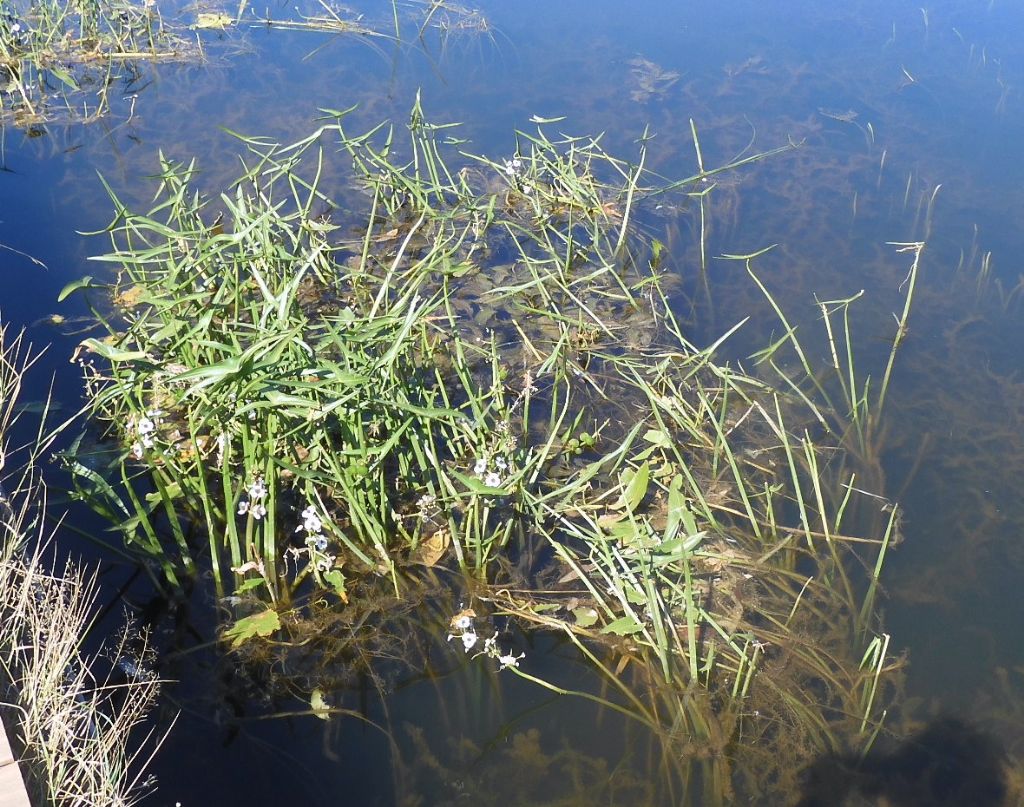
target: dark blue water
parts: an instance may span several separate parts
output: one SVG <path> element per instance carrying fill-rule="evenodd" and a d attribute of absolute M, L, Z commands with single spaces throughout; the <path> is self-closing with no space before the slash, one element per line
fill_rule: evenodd
<path fill-rule="evenodd" d="M 358 106 L 352 128 L 390 119 L 403 123 L 418 91 L 433 121 L 460 121 L 473 150 L 497 159 L 515 151 L 515 129 L 531 129 L 530 116 L 566 116 L 559 128 L 570 134 L 599 133 L 610 153 L 632 156 L 645 126 L 652 132 L 650 167 L 673 180 L 696 171 L 689 120 L 696 121 L 708 166 L 794 141 L 802 146 L 725 178 L 710 199 L 707 254 L 742 253 L 779 244 L 760 264 L 766 282 L 808 331 L 817 327 L 813 301 L 867 292 L 856 313 L 865 369 L 876 369 L 884 357 L 908 261 L 885 242 L 927 241 L 916 307 L 894 380 L 884 447 L 886 492 L 904 505 L 903 542 L 886 562 L 885 626 L 898 652 L 908 652 L 906 720 L 924 721 L 938 710 L 965 715 L 1018 758 L 1024 751 L 1024 651 L 1021 647 L 1024 510 L 1018 487 L 1024 475 L 1024 327 L 1021 319 L 1024 187 L 1024 8 L 1005 0 L 916 3 L 715 2 L 711 3 L 532 2 L 483 4 L 487 28 L 413 37 L 417 24 L 402 16 L 410 41 L 249 28 L 204 34 L 209 64 L 149 67 L 149 84 L 129 86 L 109 117 L 96 124 L 41 127 L 32 135 L 5 125 L 0 194 L 0 313 L 50 347 L 31 394 L 41 397 L 52 372 L 58 399 L 74 408 L 81 384 L 68 359 L 79 337 L 40 321 L 55 311 L 72 320 L 86 313 L 79 297 L 58 306 L 57 293 L 70 279 L 102 271 L 86 259 L 105 250 L 104 239 L 77 234 L 102 229 L 112 214 L 97 171 L 128 204 L 146 206 L 159 152 L 200 162 L 204 187 L 217 190 L 236 175 L 239 144 L 224 129 L 288 140 L 307 134 L 319 109 Z M 248 717 L 302 707 L 294 702 L 259 703 L 257 693 L 234 709 L 219 696 L 237 686 L 209 651 L 168 663 L 183 684 L 169 692 L 168 711 L 181 706 L 182 716 L 151 767 L 162 783 L 152 805 L 392 804 L 401 792 L 383 733 L 357 720 L 324 723 L 312 717 L 254 721 Z M 417 756 L 406 723 L 423 725 L 451 780 L 458 756 L 444 741 L 470 737 L 480 748 L 469 771 L 493 768 L 516 778 L 515 759 L 501 754 L 536 735 L 549 756 L 568 738 L 613 770 L 624 752 L 623 728 L 611 720 L 596 732 L 594 715 L 514 678 L 470 673 L 440 679 L 401 668 L 388 680 L 398 693 L 382 704 L 364 681 L 366 715 L 397 728 L 406 754 Z M 694 295 L 695 331 L 708 341 L 744 315 L 767 321 L 766 305 L 733 263 L 710 261 L 707 300 Z M 694 231 L 678 222 L 654 220 L 680 272 L 694 274 L 700 258 Z M 542 648 L 528 656 L 532 674 L 564 675 L 571 654 Z M 736 357 L 764 343 L 769 331 L 753 326 L 734 340 Z M 389 5 L 365 7 L 367 25 L 392 34 Z M 422 791 L 424 805 L 458 798 L 456 781 Z"/>

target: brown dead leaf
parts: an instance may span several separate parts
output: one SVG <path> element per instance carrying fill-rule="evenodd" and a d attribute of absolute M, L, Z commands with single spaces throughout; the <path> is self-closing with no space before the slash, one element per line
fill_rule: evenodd
<path fill-rule="evenodd" d="M 450 532 L 445 528 L 441 528 L 428 538 L 422 541 L 410 555 L 410 562 L 432 567 L 443 557 L 451 543 Z"/>

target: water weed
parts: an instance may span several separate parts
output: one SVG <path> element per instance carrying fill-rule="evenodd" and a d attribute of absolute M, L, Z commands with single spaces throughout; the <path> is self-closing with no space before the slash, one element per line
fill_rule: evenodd
<path fill-rule="evenodd" d="M 646 170 L 648 132 L 629 161 L 605 153 L 600 138 L 518 132 L 506 155 L 470 154 L 454 125 L 431 123 L 416 100 L 407 125 L 351 134 L 346 111 L 330 111 L 314 134 L 289 146 L 246 137 L 242 176 L 218 197 L 203 198 L 192 187 L 196 166 L 162 159 L 156 206 L 146 215 L 130 212 L 111 192 L 116 214 L 109 228 L 114 283 L 85 278 L 65 291 L 103 288 L 107 299 L 92 303 L 106 334 L 81 344 L 90 413 L 110 440 L 104 468 L 74 450 L 64 455 L 82 498 L 112 518 L 126 548 L 142 557 L 159 585 L 174 586 L 209 562 L 221 595 L 251 602 L 227 634 L 237 647 L 280 632 L 309 613 L 312 594 L 326 592 L 351 609 L 364 581 L 382 576 L 400 597 L 411 568 L 452 569 L 473 581 L 474 600 L 449 623 L 452 650 L 487 656 L 505 671 L 553 688 L 474 627 L 486 611 L 565 636 L 606 680 L 610 695 L 596 700 L 659 734 L 664 760 L 685 783 L 696 765 L 706 800 L 720 804 L 746 775 L 789 785 L 802 752 L 871 742 L 883 716 L 893 669 L 874 611 L 875 586 L 896 522 L 892 508 L 876 521 L 854 518 L 857 475 L 869 462 L 898 340 L 875 400 L 854 372 L 848 327 L 845 365 L 829 318 L 851 302 L 822 303 L 837 380 L 823 381 L 776 304 L 786 335 L 757 358 L 778 374 L 755 376 L 717 357 L 734 328 L 706 348 L 693 345 L 670 303 L 679 279 L 663 266 L 644 211 L 658 203 L 704 201 L 705 180 L 735 165 L 707 169 L 692 125 L 699 172 L 684 180 L 663 181 Z M 773 358 L 785 346 L 800 358 L 795 374 Z M 325 141 L 349 158 L 341 170 L 326 158 Z M 773 759 L 749 763 L 770 738 Z M 340 177 L 341 190 L 329 190 L 326 176 Z M 873 569 L 864 598 L 862 566 Z"/>
<path fill-rule="evenodd" d="M 25 128 L 51 122 L 90 122 L 103 116 L 110 110 L 110 95 L 120 85 L 123 95 L 129 95 L 133 86 L 140 83 L 148 62 L 197 60 L 202 54 L 198 44 L 165 20 L 154 0 L 137 3 L 126 0 L 94 0 L 74 4 L 57 0 L 5 0 L 0 6 L 0 119 Z"/>

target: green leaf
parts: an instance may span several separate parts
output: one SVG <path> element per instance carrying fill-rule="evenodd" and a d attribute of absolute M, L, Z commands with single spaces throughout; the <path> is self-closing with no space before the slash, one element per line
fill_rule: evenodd
<path fill-rule="evenodd" d="M 598 613 L 595 608 L 590 607 L 580 606 L 572 610 L 576 625 L 582 628 L 592 627 L 598 620 Z"/>
<path fill-rule="evenodd" d="M 656 429 L 650 429 L 642 436 L 646 441 L 651 443 L 656 446 L 667 449 L 672 447 L 672 442 L 668 435 L 664 430 Z"/>
<path fill-rule="evenodd" d="M 111 362 L 121 362 L 142 360 L 147 359 L 147 354 L 142 350 L 128 351 L 120 349 L 94 338 L 90 338 L 83 340 L 81 344 L 94 353 Z"/>
<path fill-rule="evenodd" d="M 192 387 L 189 392 L 196 390 L 238 374 L 244 368 L 240 357 L 234 356 L 227 359 L 205 366 L 192 369 L 174 376 L 174 381 L 181 382 L 199 380 L 198 384 Z"/>
<path fill-rule="evenodd" d="M 687 535 L 695 535 L 699 533 L 695 519 L 687 504 L 686 499 L 681 489 L 683 482 L 682 477 L 678 475 L 673 478 L 669 486 L 667 521 L 664 536 L 664 542 L 670 542 L 675 539 L 681 526 Z"/>
<path fill-rule="evenodd" d="M 230 26 L 234 25 L 236 21 L 233 17 L 219 12 L 199 12 L 196 21 L 191 28 L 199 30 L 210 29 L 223 30 Z"/>
<path fill-rule="evenodd" d="M 66 456 L 67 467 L 75 480 L 76 488 L 81 488 L 82 500 L 90 504 L 97 500 L 116 508 L 123 517 L 123 521 L 117 522 L 120 529 L 124 530 L 131 515 L 127 507 L 111 485 L 97 472 L 80 462 Z"/>
<path fill-rule="evenodd" d="M 638 606 L 647 605 L 648 601 L 647 595 L 639 589 L 627 583 L 623 588 L 627 601 L 632 604 Z"/>
<path fill-rule="evenodd" d="M 474 477 L 469 476 L 453 469 L 452 474 L 465 485 L 470 492 L 482 495 L 507 495 L 509 492 L 502 488 L 488 486 Z"/>
<path fill-rule="evenodd" d="M 72 76 L 69 71 L 55 64 L 51 64 L 48 69 L 53 75 L 67 86 L 73 91 L 77 91 L 81 88 L 79 86 Z"/>
<path fill-rule="evenodd" d="M 284 393 L 278 391 L 270 390 L 264 394 L 265 400 L 274 407 L 280 409 L 287 408 L 292 412 L 307 412 L 311 410 L 321 410 L 322 404 L 318 401 L 303 397 Z"/>
<path fill-rule="evenodd" d="M 253 577 L 245 580 L 235 588 L 235 594 L 241 594 L 249 591 L 267 582 L 264 577 Z"/>
<path fill-rule="evenodd" d="M 665 544 L 658 548 L 657 552 L 664 553 L 674 553 L 679 552 L 685 554 L 689 554 L 699 546 L 708 536 L 708 531 L 699 531 L 680 538 L 669 544 Z"/>
<path fill-rule="evenodd" d="M 333 569 L 323 574 L 323 578 L 331 587 L 343 600 L 347 601 L 347 596 L 345 584 L 345 579 L 340 569 Z"/>
<path fill-rule="evenodd" d="M 165 497 L 170 500 L 180 498 L 183 494 L 180 482 L 175 481 L 165 486 L 162 492 L 158 491 L 147 493 L 145 497 L 147 502 L 153 505 L 159 504 Z"/>
<path fill-rule="evenodd" d="M 235 624 L 224 633 L 224 638 L 230 640 L 232 649 L 237 648 L 246 641 L 256 636 L 265 637 L 271 635 L 281 627 L 279 616 L 277 612 L 269 608 L 263 611 L 238 620 Z"/>
<path fill-rule="evenodd" d="M 622 503 L 628 512 L 634 512 L 646 495 L 649 483 L 650 471 L 649 464 L 645 461 L 636 472 L 626 471 L 621 475 L 620 480 L 624 488 L 622 496 Z"/>
<path fill-rule="evenodd" d="M 623 636 L 634 634 L 643 630 L 642 624 L 632 615 L 627 615 L 616 620 L 604 627 L 600 632 L 604 634 L 611 634 Z"/>
<path fill-rule="evenodd" d="M 93 284 L 93 276 L 88 275 L 64 285 L 57 298 L 57 302 L 62 302 L 71 294 L 80 289 L 86 288 L 105 287 L 105 284 Z"/>
<path fill-rule="evenodd" d="M 630 545 L 635 543 L 646 535 L 646 523 L 631 519 L 629 520 L 620 520 L 603 524 L 602 525 L 609 536 L 619 541 L 624 545 Z"/>
<path fill-rule="evenodd" d="M 654 548 L 656 554 L 653 560 L 655 566 L 665 566 L 686 558 L 702 543 L 707 536 L 707 532 L 702 531 L 687 535 L 663 543 Z"/>

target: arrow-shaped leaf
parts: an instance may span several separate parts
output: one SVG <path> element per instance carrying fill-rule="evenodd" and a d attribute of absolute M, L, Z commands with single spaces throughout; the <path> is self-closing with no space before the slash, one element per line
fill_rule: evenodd
<path fill-rule="evenodd" d="M 279 616 L 277 612 L 269 608 L 263 611 L 243 618 L 237 621 L 232 627 L 225 631 L 224 638 L 229 639 L 233 650 L 255 636 L 265 637 L 271 635 L 281 627 Z"/>
<path fill-rule="evenodd" d="M 642 624 L 632 615 L 627 615 L 614 621 L 602 629 L 600 633 L 618 635 L 622 636 L 634 634 L 643 630 Z"/>

